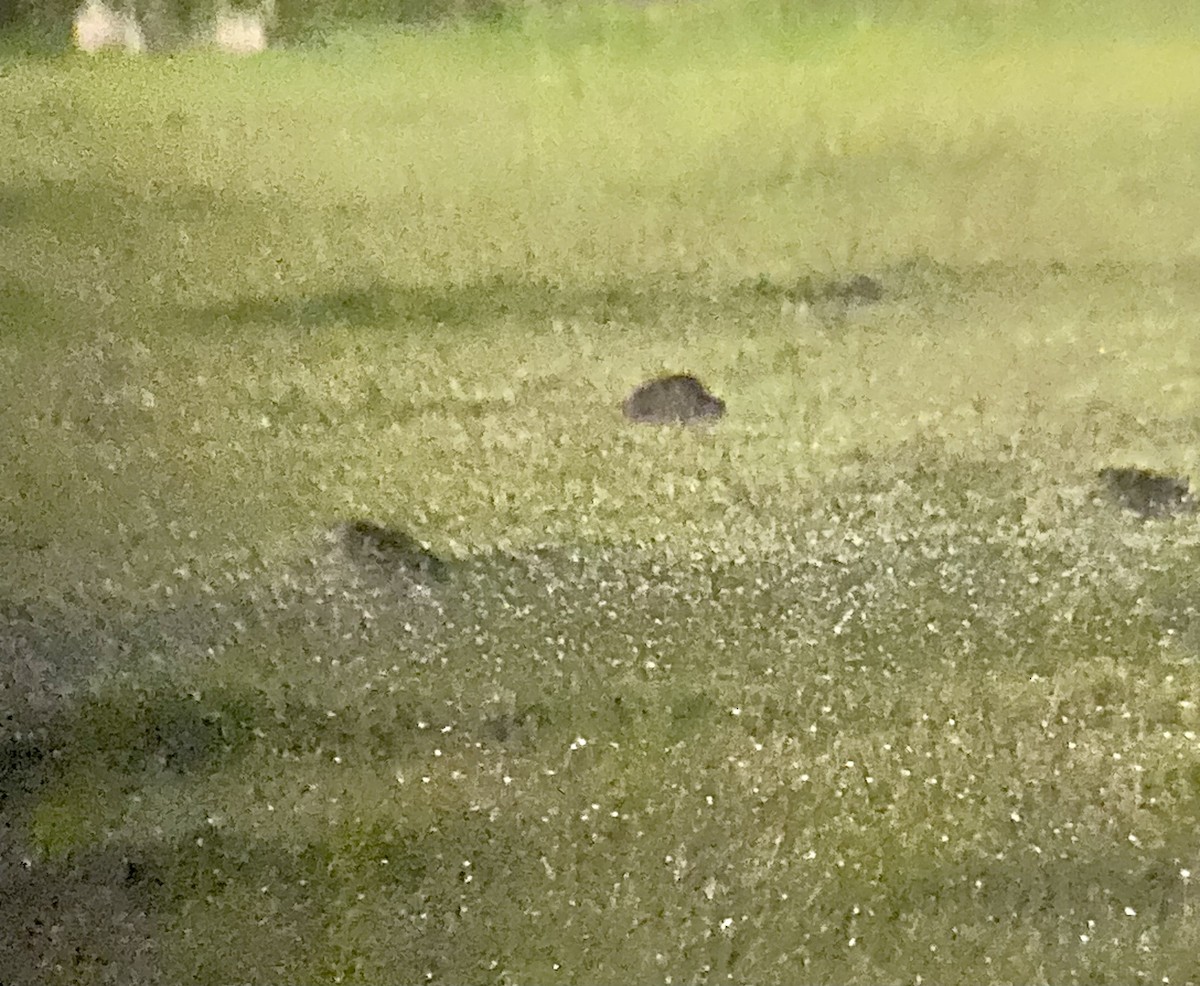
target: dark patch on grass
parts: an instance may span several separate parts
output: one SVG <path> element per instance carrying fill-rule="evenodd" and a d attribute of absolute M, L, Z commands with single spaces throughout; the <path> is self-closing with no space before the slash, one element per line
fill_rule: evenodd
<path fill-rule="evenodd" d="M 131 884 L 124 878 L 127 896 L 139 902 L 152 917 L 161 934 L 174 936 L 185 931 L 195 943 L 185 956 L 176 952 L 170 957 L 182 965 L 163 970 L 163 981 L 223 981 L 228 978 L 230 956 L 237 956 L 237 979 L 248 982 L 307 981 L 323 947 L 323 925 L 343 903 L 331 864 L 334 858 L 326 845 L 299 839 L 261 837 L 250 839 L 243 835 L 205 827 L 171 842 L 115 849 L 127 877 L 126 860 L 134 863 L 140 876 Z"/>
<path fill-rule="evenodd" d="M 1100 470 L 1098 477 L 1108 498 L 1123 509 L 1133 512 L 1143 519 L 1160 519 L 1195 512 L 1197 505 L 1187 479 L 1159 474 L 1142 468 L 1116 468 L 1110 467 Z"/>
<path fill-rule="evenodd" d="M 88 179 L 42 177 L 0 187 L 0 208 L 7 224 L 15 228 L 32 227 L 27 233 L 36 238 L 51 236 L 66 249 L 94 248 L 100 257 L 120 260 L 125 274 L 113 274 L 112 288 L 120 287 L 124 303 L 136 304 L 147 270 L 171 271 L 181 261 L 176 238 L 165 235 L 163 229 L 209 227 L 216 222 L 227 223 L 233 215 L 240 222 L 254 222 L 253 216 L 267 214 L 280 207 L 263 196 L 199 182 L 173 182 L 154 179 L 134 188 Z M 14 120 L 14 129 L 36 133 L 64 131 L 56 139 L 90 141 L 89 128 L 102 126 L 104 122 L 88 120 L 85 109 L 49 96 L 45 105 L 26 111 Z M 166 282 L 167 287 L 185 283 L 190 273 L 176 270 Z M 163 118 L 166 130 L 186 125 Z M 92 323 L 97 313 L 94 305 L 86 314 Z"/>
<path fill-rule="evenodd" d="M 668 733 L 671 743 L 703 736 L 709 729 L 713 720 L 719 715 L 718 705 L 710 694 L 701 690 L 683 690 L 669 699 L 668 711 L 670 718 L 670 728 Z"/>
<path fill-rule="evenodd" d="M 82 618 L 68 619 L 50 607 L 34 603 L 26 604 L 0 599 L 0 727 L 18 734 L 38 728 L 49 717 L 68 707 L 87 673 L 93 669 L 104 644 Z"/>
<path fill-rule="evenodd" d="M 959 276 L 958 272 L 926 261 L 915 260 L 887 268 L 877 273 L 829 274 L 813 271 L 803 271 L 793 277 L 782 279 L 765 275 L 741 283 L 729 291 L 730 299 L 749 298 L 811 306 L 818 311 L 833 315 L 878 304 L 892 297 L 918 293 L 936 296 L 945 294 Z"/>
<path fill-rule="evenodd" d="M 44 735 L 32 734 L 23 734 L 19 736 L 11 736 L 0 745 L 0 809 L 11 798 L 19 799 L 37 792 L 45 782 L 47 761 L 51 754 Z"/>
<path fill-rule="evenodd" d="M 764 274 L 736 285 L 730 292 L 730 296 L 767 299 L 776 302 L 804 303 L 819 308 L 851 308 L 871 306 L 894 298 L 922 298 L 933 299 L 956 298 L 996 283 L 1040 281 L 1054 274 L 1053 268 L 1017 270 L 1008 265 L 995 263 L 956 268 L 924 255 L 915 255 L 867 273 L 825 272 L 806 270 L 784 278 Z"/>
<path fill-rule="evenodd" d="M 338 288 L 312 295 L 243 298 L 230 305 L 213 307 L 198 313 L 199 317 L 219 321 L 228 321 L 236 325 L 252 323 L 286 324 L 304 328 L 321 328 L 346 324 L 368 327 L 405 319 L 407 307 L 386 284 L 379 283 L 368 286 Z M 431 307 L 426 313 L 433 315 L 433 321 L 439 321 L 437 308 Z"/>
<path fill-rule="evenodd" d="M 663 305 L 658 290 L 627 280 L 592 288 L 572 287 L 516 275 L 497 274 L 474 281 L 436 285 L 407 285 L 384 280 L 347 284 L 314 293 L 285 291 L 269 295 L 255 295 L 182 313 L 188 325 L 228 322 L 235 325 L 266 323 L 313 330 L 345 325 L 367 327 L 407 325 L 465 327 L 514 316 L 525 322 L 545 322 L 554 317 L 591 319 L 600 322 L 655 320 Z"/>
<path fill-rule="evenodd" d="M 25 859 L 5 834 L 0 836 L 0 936 L 0 982 L 30 984 L 90 983 L 129 986 L 161 982 L 156 965 L 156 919 L 147 914 L 139 892 L 124 879 L 126 867 L 119 850 L 101 850 L 65 863 Z"/>
<path fill-rule="evenodd" d="M 548 325 L 552 319 L 575 319 L 603 324 L 656 324 L 666 312 L 691 317 L 709 317 L 716 311 L 743 315 L 784 300 L 844 308 L 868 306 L 890 298 L 895 283 L 898 295 L 957 293 L 965 282 L 986 284 L 990 273 L 967 274 L 928 262 L 915 262 L 871 274 L 834 277 L 807 271 L 787 280 L 764 276 L 715 290 L 703 277 L 679 273 L 653 278 L 617 278 L 598 284 L 572 284 L 503 271 L 473 280 L 428 285 L 408 284 L 384 278 L 347 282 L 315 291 L 281 289 L 179 311 L 177 317 L 185 324 L 200 329 L 217 324 L 270 324 L 314 331 L 333 327 L 431 326 L 465 328 L 508 318 L 519 318 L 524 325 Z"/>
<path fill-rule="evenodd" d="M 97 754 L 113 766 L 132 774 L 154 767 L 184 774 L 211 770 L 247 748 L 263 714 L 249 696 L 214 689 L 205 693 L 182 694 L 173 691 L 143 692 L 122 689 L 107 692 L 84 703 L 70 729 L 70 746 L 74 752 Z"/>
<path fill-rule="evenodd" d="M 440 581 L 447 577 L 447 564 L 424 545 L 405 532 L 366 520 L 358 520 L 339 524 L 334 532 L 337 542 L 352 560 L 361 565 L 392 573 L 404 573 Z"/>
<path fill-rule="evenodd" d="M 70 178 L 59 179 L 42 178 L 18 184 L 10 183 L 0 187 L 0 208 L 4 209 L 6 223 L 17 225 L 30 224 L 72 239 L 91 239 L 90 234 L 95 234 L 95 242 L 111 249 L 111 241 L 100 236 L 106 227 L 110 236 L 113 228 L 127 227 L 139 210 L 129 209 L 140 197 L 116 186 Z M 39 105 L 37 114 L 17 118 L 16 130 L 42 125 L 60 129 L 83 125 L 75 123 L 77 108 L 71 104 Z"/>
<path fill-rule="evenodd" d="M 533 703 L 511 713 L 502 713 L 490 716 L 483 723 L 479 731 L 480 738 L 490 746 L 498 745 L 511 750 L 518 750 L 536 743 L 539 727 L 552 723 L 555 718 L 550 708 L 542 703 Z"/>
<path fill-rule="evenodd" d="M 822 297 L 829 300 L 835 300 L 847 305 L 868 305 L 882 301 L 885 295 L 883 284 L 876 278 L 864 274 L 860 274 L 844 280 L 836 281 L 823 287 Z"/>
<path fill-rule="evenodd" d="M 0 269 L 0 338 L 12 341 L 24 335 L 41 334 L 51 331 L 60 324 L 65 317 L 56 299 L 32 288 L 15 278 L 4 276 L 4 272 Z M 8 204 L 4 199 L 4 193 L 0 189 L 0 215 L 4 215 Z"/>

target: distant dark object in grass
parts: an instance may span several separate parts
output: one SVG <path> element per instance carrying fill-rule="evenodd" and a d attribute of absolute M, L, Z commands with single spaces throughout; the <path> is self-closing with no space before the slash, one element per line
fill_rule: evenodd
<path fill-rule="evenodd" d="M 623 412 L 626 418 L 638 423 L 661 424 L 683 424 L 719 418 L 725 414 L 725 402 L 710 393 L 695 377 L 688 375 L 672 375 L 651 380 L 637 387 L 623 402 Z"/>
<path fill-rule="evenodd" d="M 1162 518 L 1194 512 L 1197 506 L 1188 479 L 1157 474 L 1140 468 L 1116 468 L 1110 467 L 1100 470 L 1099 477 L 1109 497 L 1122 508 L 1136 513 L 1143 518 Z"/>
<path fill-rule="evenodd" d="M 881 282 L 867 275 L 860 274 L 846 281 L 837 281 L 827 284 L 820 294 L 824 300 L 837 301 L 847 306 L 876 304 L 884 298 L 884 289 Z"/>
<path fill-rule="evenodd" d="M 404 532 L 365 520 L 341 523 L 335 530 L 335 538 L 349 557 L 358 564 L 397 573 L 424 576 L 439 580 L 446 575 L 446 564 L 414 538 Z"/>

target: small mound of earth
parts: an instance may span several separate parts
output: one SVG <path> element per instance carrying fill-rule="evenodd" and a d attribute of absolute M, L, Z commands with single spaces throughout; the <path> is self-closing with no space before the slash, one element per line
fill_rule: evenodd
<path fill-rule="evenodd" d="M 446 563 L 407 533 L 366 520 L 358 520 L 341 523 L 333 530 L 333 539 L 351 560 L 360 565 L 386 571 L 441 580 L 446 576 Z"/>
<path fill-rule="evenodd" d="M 1164 475 L 1138 468 L 1118 468 L 1110 467 L 1101 470 L 1098 475 L 1107 496 L 1121 508 L 1135 513 L 1144 519 L 1168 517 L 1195 512 L 1197 505 L 1187 479 Z"/>
<path fill-rule="evenodd" d="M 648 381 L 635 388 L 623 402 L 623 413 L 630 421 L 652 424 L 684 424 L 717 419 L 724 415 L 726 407 L 724 401 L 710 393 L 693 375 L 670 375 Z"/>

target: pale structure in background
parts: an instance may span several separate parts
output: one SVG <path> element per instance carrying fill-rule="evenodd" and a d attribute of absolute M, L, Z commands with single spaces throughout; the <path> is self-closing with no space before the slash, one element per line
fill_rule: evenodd
<path fill-rule="evenodd" d="M 132 14 L 117 12 L 99 0 L 89 0 L 88 4 L 76 13 L 73 28 L 73 34 L 76 46 L 87 53 L 94 53 L 104 48 L 117 47 L 131 53 L 139 53 L 145 51 L 145 39 L 139 24 Z"/>
<path fill-rule="evenodd" d="M 101 0 L 90 0 L 76 12 L 73 24 L 74 45 L 85 52 L 94 53 L 106 48 L 119 48 L 132 53 L 140 53 L 146 50 L 146 33 L 133 13 L 114 9 Z M 193 34 L 190 44 L 210 43 L 223 52 L 237 54 L 250 54 L 262 52 L 267 48 L 267 28 L 274 16 L 274 0 L 268 0 L 255 10 L 233 10 L 223 4 L 218 10 L 214 20 L 210 20 L 199 35 Z M 147 16 L 153 40 L 157 46 L 173 47 L 182 42 L 185 46 L 190 42 L 173 29 L 170 18 L 165 15 L 165 4 L 151 2 Z"/>
<path fill-rule="evenodd" d="M 219 49 L 226 52 L 240 54 L 249 54 L 263 52 L 268 47 L 263 12 L 250 13 L 222 10 L 217 15 L 214 31 L 214 42 Z"/>

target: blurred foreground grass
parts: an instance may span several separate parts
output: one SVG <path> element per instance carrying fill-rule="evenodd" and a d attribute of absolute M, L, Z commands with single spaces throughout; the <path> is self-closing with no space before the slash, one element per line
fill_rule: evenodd
<path fill-rule="evenodd" d="M 335 36 L 327 46 L 228 63 L 200 53 L 150 59 L 19 58 L 3 65 L 0 174 L 0 450 L 2 838 L 0 979 L 18 981 L 879 982 L 1186 982 L 1193 978 L 1196 757 L 1196 521 L 1142 524 L 1095 498 L 1095 469 L 1124 462 L 1196 473 L 1197 381 L 1196 24 L 1017 11 L 1007 19 L 793 16 L 785 6 L 699 6 L 533 13 L 500 29 Z M 729 403 L 729 417 L 707 430 L 636 429 L 620 420 L 619 399 L 647 374 L 694 371 Z M 356 516 L 411 530 L 449 562 L 443 581 L 355 569 L 322 534 Z M 822 283 L 867 272 L 885 287 L 877 306 L 804 304 Z"/>

